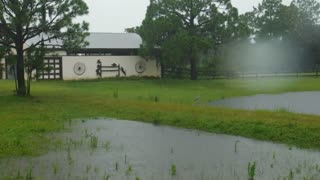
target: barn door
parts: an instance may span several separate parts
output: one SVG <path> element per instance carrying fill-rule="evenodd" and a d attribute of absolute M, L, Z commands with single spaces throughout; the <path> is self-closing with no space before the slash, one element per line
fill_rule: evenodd
<path fill-rule="evenodd" d="M 39 75 L 38 80 L 62 80 L 62 58 L 60 57 L 45 57 L 44 62 L 45 67 L 48 67 L 50 71 L 38 71 Z"/>

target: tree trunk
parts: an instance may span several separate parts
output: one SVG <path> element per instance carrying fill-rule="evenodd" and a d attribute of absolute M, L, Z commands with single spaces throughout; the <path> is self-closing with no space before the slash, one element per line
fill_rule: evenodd
<path fill-rule="evenodd" d="M 197 63 L 197 62 L 194 56 L 192 54 L 190 58 L 191 72 L 191 80 L 197 80 L 198 78 Z"/>
<path fill-rule="evenodd" d="M 17 40 L 16 44 L 17 58 L 17 74 L 18 88 L 17 95 L 21 96 L 25 96 L 26 94 L 25 76 L 24 65 L 24 61 L 23 46 L 23 42 L 22 38 L 18 37 Z"/>
<path fill-rule="evenodd" d="M 161 62 L 160 64 L 161 70 L 161 78 L 164 79 L 165 79 L 165 67 L 164 63 Z"/>
<path fill-rule="evenodd" d="M 194 14 L 194 2 L 191 1 L 190 6 L 190 16 L 189 23 L 190 21 L 189 29 L 188 29 L 190 37 L 191 37 L 189 54 L 190 68 L 191 66 L 190 76 L 191 80 L 197 80 L 198 76 L 197 65 L 196 51 L 196 47 L 195 40 L 197 39 L 196 36 L 196 25 L 195 27 L 196 16 L 198 15 Z"/>
<path fill-rule="evenodd" d="M 29 69 L 28 68 L 28 73 L 27 86 L 27 96 L 30 96 L 31 83 L 32 75 L 32 70 L 31 73 Z"/>
<path fill-rule="evenodd" d="M 191 42 L 189 54 L 189 58 L 191 70 L 190 73 L 191 73 L 190 76 L 191 80 L 197 80 L 198 78 L 197 64 L 197 60 L 195 55 L 194 48 L 193 39 Z"/>
<path fill-rule="evenodd" d="M 15 91 L 18 92 L 17 78 L 16 72 L 17 66 L 16 64 L 12 66 L 14 67 L 12 70 L 14 76 L 15 86 Z"/>

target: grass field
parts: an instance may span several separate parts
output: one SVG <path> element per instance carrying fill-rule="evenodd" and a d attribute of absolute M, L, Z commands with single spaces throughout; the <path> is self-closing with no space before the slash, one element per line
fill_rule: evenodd
<path fill-rule="evenodd" d="M 320 149 L 320 117 L 290 113 L 283 111 L 272 112 L 266 111 L 255 111 L 233 110 L 205 106 L 210 101 L 229 97 L 268 93 L 274 93 L 298 91 L 311 91 L 320 90 L 320 79 L 312 78 L 300 78 L 262 79 L 249 79 L 204 81 L 172 80 L 112 80 L 80 81 L 34 82 L 32 89 L 32 97 L 17 97 L 13 95 L 14 81 L 0 81 L 0 157 L 28 155 L 37 155 L 46 151 L 52 142 L 47 135 L 54 132 L 65 130 L 65 124 L 72 119 L 103 117 L 108 117 L 133 120 L 180 127 L 196 129 L 217 133 L 223 133 L 270 141 L 278 142 L 305 148 L 313 148 Z M 200 99 L 196 104 L 193 99 Z"/>

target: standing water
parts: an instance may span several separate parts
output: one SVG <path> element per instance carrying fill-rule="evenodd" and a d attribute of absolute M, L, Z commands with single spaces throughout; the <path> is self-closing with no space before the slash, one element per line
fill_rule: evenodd
<path fill-rule="evenodd" d="M 38 157 L 13 158 L 0 160 L 0 177 L 11 179 L 31 177 L 35 179 L 97 179 L 134 180 L 138 179 L 151 180 L 159 180 L 170 179 L 177 180 L 232 179 L 248 179 L 249 173 L 258 179 L 297 178 L 320 179 L 320 152 L 290 148 L 285 145 L 281 145 L 253 140 L 234 136 L 213 134 L 191 130 L 188 130 L 129 121 L 99 119 L 78 122 L 71 126 L 71 131 L 55 136 L 65 140 L 64 144 L 45 155 Z"/>
<path fill-rule="evenodd" d="M 289 93 L 274 95 L 258 95 L 245 97 L 241 97 L 226 99 L 215 101 L 209 104 L 214 106 L 227 107 L 239 109 L 256 110 L 263 110 L 261 109 L 270 110 L 284 110 L 292 112 L 301 113 L 307 114 L 320 115 L 320 92 L 297 92 L 293 93 Z"/>

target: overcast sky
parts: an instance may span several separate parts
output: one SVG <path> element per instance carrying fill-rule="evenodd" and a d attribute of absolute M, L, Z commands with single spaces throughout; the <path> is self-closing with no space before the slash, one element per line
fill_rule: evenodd
<path fill-rule="evenodd" d="M 144 18 L 148 4 L 149 4 L 149 0 L 85 0 L 89 7 L 90 12 L 88 16 L 82 18 L 90 23 L 90 32 L 124 32 L 124 28 L 139 26 Z M 263 0 L 232 0 L 233 5 L 238 8 L 240 13 L 251 11 L 253 6 L 257 6 L 256 5 Z M 284 4 L 289 4 L 292 0 L 283 0 Z"/>

